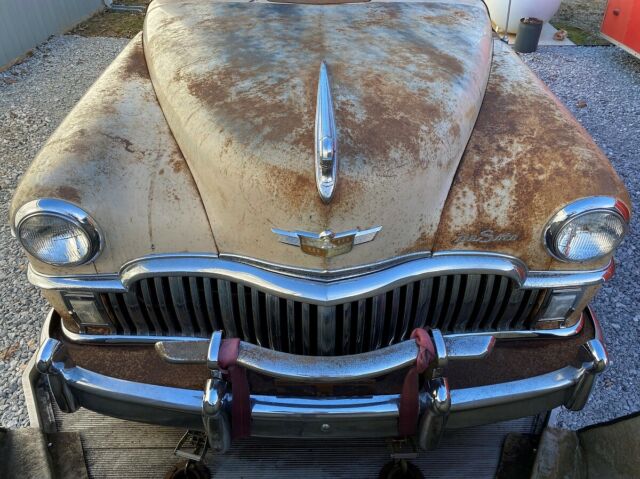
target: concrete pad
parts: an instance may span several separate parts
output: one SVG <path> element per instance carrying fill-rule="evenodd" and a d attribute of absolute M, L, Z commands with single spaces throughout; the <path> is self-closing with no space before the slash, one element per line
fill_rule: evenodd
<path fill-rule="evenodd" d="M 576 46 L 573 42 L 567 38 L 561 41 L 555 40 L 553 37 L 557 29 L 547 22 L 544 22 L 539 42 L 539 46 Z M 514 44 L 516 35 L 514 34 L 508 34 L 509 42 L 510 45 Z"/>
<path fill-rule="evenodd" d="M 589 479 L 607 478 L 612 479 L 623 479 L 636 477 L 640 476 L 640 412 L 616 419 L 610 422 L 585 428 L 577 432 L 578 437 L 587 463 Z"/>

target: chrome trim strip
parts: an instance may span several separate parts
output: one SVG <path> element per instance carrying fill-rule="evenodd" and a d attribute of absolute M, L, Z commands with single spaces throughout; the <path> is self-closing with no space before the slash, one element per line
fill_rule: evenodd
<path fill-rule="evenodd" d="M 316 183 L 319 194 L 324 203 L 329 203 L 334 193 L 337 182 L 337 168 L 338 164 L 336 127 L 329 78 L 325 61 L 321 61 L 317 92 L 315 123 L 315 159 Z"/>
<path fill-rule="evenodd" d="M 88 275 L 66 276 L 50 276 L 39 273 L 29 263 L 27 271 L 27 277 L 29 282 L 35 286 L 45 290 L 56 290 L 72 292 L 112 292 L 116 293 L 121 292 L 127 292 L 121 281 L 118 274 Z"/>
<path fill-rule="evenodd" d="M 496 339 L 494 335 L 489 335 L 485 336 L 474 336 L 448 337 L 444 338 L 444 342 L 446 349 L 446 358 L 463 360 L 470 359 L 482 359 L 489 355 L 493 349 Z"/>
<path fill-rule="evenodd" d="M 64 335 L 69 341 L 80 343 L 115 344 L 147 344 L 161 342 L 193 342 L 206 341 L 202 338 L 196 337 L 174 336 L 147 336 L 125 335 L 102 335 L 80 334 L 70 331 L 61 323 L 61 328 Z M 584 317 L 581 317 L 576 324 L 565 328 L 542 330 L 493 331 L 466 333 L 455 333 L 443 335 L 444 340 L 463 337 L 493 337 L 497 339 L 520 339 L 543 338 L 551 339 L 554 338 L 565 338 L 573 336 L 577 334 L 582 330 L 584 323 Z"/>
<path fill-rule="evenodd" d="M 186 254 L 180 255 L 153 255 L 136 260 L 124 265 L 119 274 L 66 276 L 54 277 L 41 274 L 29 266 L 28 277 L 30 282 L 39 288 L 81 292 L 123 292 L 136 281 L 161 275 L 185 275 L 217 278 L 221 280 L 236 281 L 280 297 L 325 306 L 335 305 L 383 293 L 410 282 L 436 276 L 456 274 L 497 274 L 509 277 L 524 289 L 585 286 L 603 283 L 611 274 L 612 262 L 604 269 L 589 271 L 560 271 L 548 272 L 528 271 L 521 261 L 507 256 L 458 252 L 447 252 L 398 264 L 385 269 L 357 276 L 326 281 L 315 279 L 305 279 L 271 271 L 248 264 L 209 255 Z"/>
<path fill-rule="evenodd" d="M 295 277 L 306 279 L 313 279 L 326 282 L 338 279 L 345 279 L 370 273 L 383 270 L 399 264 L 422 258 L 428 258 L 433 255 L 429 252 L 419 252 L 417 253 L 412 253 L 367 264 L 330 270 L 321 269 L 293 267 L 239 255 L 224 253 L 218 255 L 219 258 L 255 266 L 264 270 Z"/>
<path fill-rule="evenodd" d="M 575 324 L 571 326 L 563 328 L 551 329 L 525 330 L 497 331 L 492 331 L 465 333 L 454 333 L 445 335 L 445 338 L 458 338 L 465 337 L 488 336 L 492 336 L 498 339 L 521 339 L 544 338 L 548 339 L 555 338 L 567 338 L 578 334 L 583 328 L 585 322 L 584 313 Z"/>
<path fill-rule="evenodd" d="M 333 420 L 343 417 L 364 419 L 385 416 L 397 418 L 399 414 L 399 395 L 381 395 L 366 397 L 340 398 L 307 398 L 301 397 L 293 398 L 274 396 L 252 395 L 252 419 L 289 419 L 293 417 L 300 418 L 311 416 L 316 420 L 324 418 Z"/>

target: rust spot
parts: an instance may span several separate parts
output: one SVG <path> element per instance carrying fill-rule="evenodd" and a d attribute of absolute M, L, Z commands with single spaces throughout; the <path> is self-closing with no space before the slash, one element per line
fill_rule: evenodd
<path fill-rule="evenodd" d="M 129 140 L 118 135 L 111 135 L 106 133 L 102 133 L 104 136 L 108 138 L 121 144 L 127 152 L 134 153 L 137 151 L 133 148 L 133 142 Z"/>
<path fill-rule="evenodd" d="M 53 147 L 58 148 L 64 152 L 75 155 L 79 157 L 86 157 L 90 152 L 90 142 L 88 139 L 88 131 L 84 128 L 79 128 L 65 133 L 65 136 L 54 136 L 47 142 L 46 147 Z"/>
<path fill-rule="evenodd" d="M 145 383 L 189 389 L 203 389 L 207 376 L 207 368 L 204 364 L 188 365 L 171 364 L 162 360 L 153 347 L 141 346 L 107 346 L 79 345 L 65 341 L 69 355 L 77 365 L 101 374 L 106 374 L 116 378 Z"/>
<path fill-rule="evenodd" d="M 182 156 L 181 154 L 177 154 L 172 156 L 169 162 L 169 164 L 171 167 L 174 173 L 179 173 L 184 170 L 187 166 L 186 161 Z M 163 175 L 164 171 L 165 170 L 161 170 L 162 172 Z"/>
<path fill-rule="evenodd" d="M 150 76 L 146 62 L 141 36 L 136 42 L 135 46 L 131 49 L 130 54 L 125 57 L 125 60 L 121 70 L 120 78 L 124 81 L 126 81 L 136 77 L 145 80 L 149 80 Z"/>
<path fill-rule="evenodd" d="M 67 200 L 76 203 L 80 203 L 81 199 L 81 195 L 80 191 L 76 188 L 68 185 L 63 185 L 65 186 L 60 186 L 55 189 L 55 197 Z"/>

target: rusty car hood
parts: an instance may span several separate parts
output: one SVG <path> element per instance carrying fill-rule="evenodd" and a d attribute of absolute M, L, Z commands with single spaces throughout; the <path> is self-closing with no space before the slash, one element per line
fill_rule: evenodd
<path fill-rule="evenodd" d="M 201 194 L 219 252 L 291 266 L 322 270 L 335 270 L 431 250 L 445 200 L 480 107 L 489 74 L 492 31 L 482 2 L 367 3 L 323 6 L 289 4 L 156 0 L 148 11 L 144 32 L 145 55 L 158 100 Z M 323 60 L 328 68 L 337 135 L 338 179 L 332 201 L 323 203 L 316 188 L 314 127 L 319 70 Z M 355 247 L 350 253 L 330 258 L 312 256 L 295 247 L 281 243 L 271 229 L 336 232 L 382 226 L 376 240 Z"/>

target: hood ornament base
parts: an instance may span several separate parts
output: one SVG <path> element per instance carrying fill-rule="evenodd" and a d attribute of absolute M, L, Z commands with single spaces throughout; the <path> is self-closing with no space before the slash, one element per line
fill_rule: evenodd
<path fill-rule="evenodd" d="M 273 228 L 272 232 L 278 236 L 280 242 L 294 246 L 300 247 L 303 252 L 310 255 L 328 258 L 351 252 L 353 246 L 372 241 L 383 227 L 379 226 L 363 230 L 356 229 L 346 231 L 339 233 L 335 233 L 329 230 L 318 233 L 314 233 L 303 231 L 289 231 Z"/>
<path fill-rule="evenodd" d="M 318 191 L 323 201 L 327 203 L 331 200 L 337 183 L 337 144 L 336 131 L 332 99 L 326 63 L 322 61 L 320 68 L 317 95 L 315 126 L 315 158 L 316 180 Z"/>

